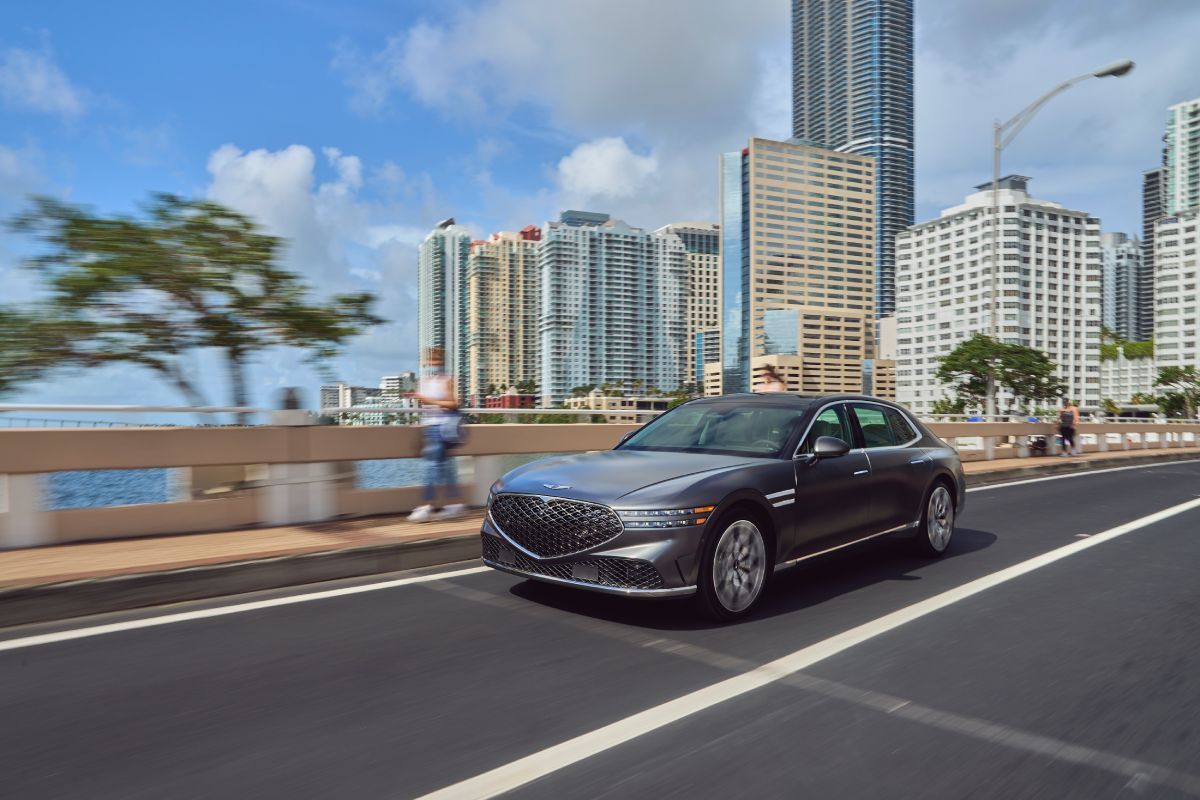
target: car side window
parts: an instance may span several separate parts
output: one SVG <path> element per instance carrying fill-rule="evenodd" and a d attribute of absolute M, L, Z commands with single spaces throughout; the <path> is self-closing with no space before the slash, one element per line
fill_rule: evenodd
<path fill-rule="evenodd" d="M 816 439 L 822 436 L 830 436 L 838 438 L 853 447 L 853 439 L 843 406 L 839 404 L 825 409 L 817 415 L 800 449 L 800 453 L 812 453 Z"/>
<path fill-rule="evenodd" d="M 863 434 L 865 446 L 869 449 L 876 448 L 891 447 L 904 442 L 898 442 L 882 406 L 854 405 L 853 412 Z"/>
<path fill-rule="evenodd" d="M 911 442 L 918 437 L 918 433 L 901 413 L 893 409 L 887 408 L 885 412 L 894 437 L 897 444 L 905 444 Z"/>

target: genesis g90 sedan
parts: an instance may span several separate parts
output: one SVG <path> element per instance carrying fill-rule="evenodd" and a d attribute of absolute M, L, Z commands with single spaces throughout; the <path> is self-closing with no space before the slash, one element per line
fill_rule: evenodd
<path fill-rule="evenodd" d="M 695 400 L 671 410 L 623 438 L 613 450 L 543 459 L 512 470 L 493 485 L 481 534 L 483 559 L 488 566 L 527 578 L 619 594 L 657 597 L 695 594 L 700 608 L 709 616 L 728 620 L 746 615 L 761 598 L 775 570 L 864 540 L 907 532 L 921 553 L 934 558 L 946 551 L 965 500 L 965 482 L 958 454 L 899 405 L 866 396 L 803 396 L 778 393 L 733 395 Z"/>

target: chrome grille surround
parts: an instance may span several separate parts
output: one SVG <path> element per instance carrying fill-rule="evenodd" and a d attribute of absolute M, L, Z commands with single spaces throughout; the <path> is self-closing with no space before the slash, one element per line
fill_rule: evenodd
<path fill-rule="evenodd" d="M 501 560 L 501 549 L 506 546 L 497 536 L 481 533 L 483 561 L 501 566 L 512 571 L 555 579 L 565 582 L 634 591 L 653 591 L 663 589 L 664 583 L 661 575 L 651 562 L 637 559 L 604 556 L 567 562 L 543 563 L 529 558 L 517 550 L 509 549 L 511 558 Z M 578 577 L 578 567 L 594 568 L 598 576 L 594 579 Z"/>
<path fill-rule="evenodd" d="M 573 555 L 605 544 L 618 536 L 623 531 L 623 524 L 614 510 L 605 505 L 563 498 L 526 494 L 502 493 L 493 497 L 488 512 L 493 523 L 502 534 L 528 555 L 538 558 L 551 558 Z"/>

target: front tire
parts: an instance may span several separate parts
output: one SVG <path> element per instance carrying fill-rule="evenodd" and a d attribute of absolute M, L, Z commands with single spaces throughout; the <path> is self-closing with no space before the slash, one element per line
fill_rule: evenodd
<path fill-rule="evenodd" d="M 749 511 L 735 510 L 720 519 L 715 534 L 706 546 L 698 581 L 697 599 L 701 612 L 707 617 L 720 621 L 728 621 L 744 617 L 750 613 L 761 597 L 766 587 L 771 570 L 772 562 L 761 521 Z"/>
<path fill-rule="evenodd" d="M 944 483 L 939 481 L 932 486 L 926 496 L 924 507 L 915 542 L 918 552 L 924 556 L 934 558 L 941 557 L 949 547 L 954 531 L 956 507 L 950 488 Z"/>

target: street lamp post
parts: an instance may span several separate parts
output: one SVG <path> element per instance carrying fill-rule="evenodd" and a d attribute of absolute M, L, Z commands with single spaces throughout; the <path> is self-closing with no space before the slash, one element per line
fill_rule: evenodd
<path fill-rule="evenodd" d="M 999 300 L 1000 273 L 999 252 L 999 209 L 998 195 L 1002 152 L 1033 117 L 1049 100 L 1078 83 L 1090 78 L 1119 77 L 1126 75 L 1134 68 L 1134 61 L 1124 59 L 1089 73 L 1077 76 L 1061 83 L 1040 97 L 1033 103 L 1003 124 L 998 121 L 993 124 L 992 193 L 991 247 L 991 299 L 990 319 L 993 338 L 998 341 L 1002 338 L 1001 307 Z M 989 374 L 986 399 L 986 413 L 990 418 L 997 413 L 997 389 L 994 378 Z"/>

